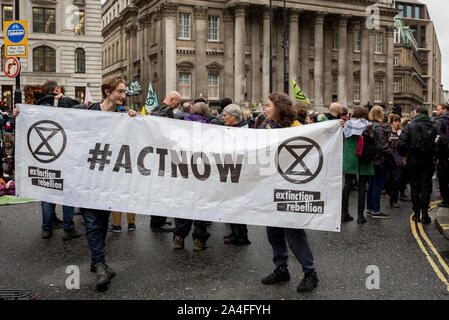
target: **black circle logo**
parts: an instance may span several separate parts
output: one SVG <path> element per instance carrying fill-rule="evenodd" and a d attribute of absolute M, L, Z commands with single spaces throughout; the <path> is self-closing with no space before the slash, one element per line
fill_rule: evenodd
<path fill-rule="evenodd" d="M 27 136 L 28 148 L 35 159 L 43 163 L 49 163 L 54 161 L 60 157 L 65 150 L 67 139 L 64 129 L 56 122 L 48 120 L 42 120 L 33 124 L 28 131 Z"/>
<path fill-rule="evenodd" d="M 304 137 L 294 137 L 283 142 L 278 148 L 276 156 L 276 163 L 278 171 L 285 180 L 295 184 L 304 184 L 309 182 L 316 178 L 322 169 L 323 163 L 323 154 L 319 145 L 312 139 Z M 295 170 L 299 165 L 303 169 L 299 171 Z"/>

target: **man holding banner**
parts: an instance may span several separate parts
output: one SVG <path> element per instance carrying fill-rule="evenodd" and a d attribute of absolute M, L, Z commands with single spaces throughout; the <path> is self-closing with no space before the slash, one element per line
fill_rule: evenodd
<path fill-rule="evenodd" d="M 91 253 L 92 262 L 89 271 L 96 272 L 97 276 L 96 286 L 97 290 L 104 290 L 109 282 L 115 275 L 115 271 L 106 264 L 105 257 L 105 243 L 107 234 L 110 211 L 106 210 L 100 210 L 88 208 L 80 208 L 85 222 L 86 228 L 86 235 Z M 117 107 L 122 106 L 126 98 L 125 93 L 125 81 L 119 77 L 107 78 L 102 84 L 101 88 L 103 96 L 103 102 L 86 105 L 82 104 L 71 107 L 77 109 L 83 109 L 99 111 L 117 112 Z M 130 117 L 136 116 L 136 111 L 128 109 L 127 112 Z M 20 111 L 18 107 L 14 109 L 14 117 L 18 116 Z M 51 139 L 47 136 L 47 140 Z M 52 148 L 47 145 L 47 148 Z"/>

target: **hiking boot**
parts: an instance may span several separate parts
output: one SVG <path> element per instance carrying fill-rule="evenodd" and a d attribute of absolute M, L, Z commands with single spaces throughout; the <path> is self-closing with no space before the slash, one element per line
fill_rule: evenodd
<path fill-rule="evenodd" d="M 377 219 L 389 219 L 390 217 L 390 216 L 384 213 L 380 212 L 372 212 L 369 216 L 369 217 Z"/>
<path fill-rule="evenodd" d="M 64 233 L 63 240 L 65 240 L 65 241 L 74 239 L 78 238 L 83 234 L 80 232 L 75 228 L 76 229 L 68 230 L 64 230 Z"/>
<path fill-rule="evenodd" d="M 422 223 L 425 224 L 430 224 L 432 221 L 428 213 L 429 212 L 425 212 L 425 210 L 422 214 Z"/>
<path fill-rule="evenodd" d="M 52 229 L 61 229 L 63 226 L 63 221 L 62 221 L 57 217 L 55 216 L 53 220 L 53 224 Z"/>
<path fill-rule="evenodd" d="M 47 230 L 43 229 L 45 230 L 42 230 L 41 235 L 43 239 L 47 239 L 51 238 L 52 234 L 52 230 L 51 229 Z"/>
<path fill-rule="evenodd" d="M 136 230 L 136 226 L 133 222 L 132 224 L 128 224 L 128 231 L 132 231 Z"/>
<path fill-rule="evenodd" d="M 116 276 L 116 272 L 106 264 L 104 264 L 104 265 L 108 271 L 111 275 L 111 277 L 115 277 Z M 91 262 L 90 267 L 90 271 L 95 273 L 97 272 L 97 268 L 95 263 Z"/>
<path fill-rule="evenodd" d="M 182 237 L 178 236 L 177 235 L 174 239 L 174 249 L 183 249 L 184 247 L 184 239 Z"/>
<path fill-rule="evenodd" d="M 364 213 L 359 213 L 358 215 L 357 224 L 362 224 L 367 223 L 367 221 L 363 214 Z"/>
<path fill-rule="evenodd" d="M 278 267 L 269 275 L 262 279 L 262 283 L 268 285 L 272 285 L 278 283 L 284 282 L 290 280 L 290 275 L 288 269 L 285 267 Z"/>
<path fill-rule="evenodd" d="M 121 233 L 122 231 L 122 230 L 121 226 L 117 226 L 111 225 L 109 228 L 112 232 L 117 233 Z"/>
<path fill-rule="evenodd" d="M 420 221 L 421 223 L 421 219 L 420 212 L 414 212 L 413 217 L 412 215 L 412 220 L 419 223 Z"/>
<path fill-rule="evenodd" d="M 108 269 L 105 264 L 101 263 L 98 263 L 95 265 L 97 277 L 96 284 L 96 289 L 99 290 L 105 290 L 107 287 L 107 285 L 111 280 L 113 276 L 111 272 Z"/>
<path fill-rule="evenodd" d="M 297 289 L 298 292 L 311 292 L 317 285 L 319 281 L 319 280 L 315 271 L 311 272 L 305 273 L 304 277 L 298 286 Z"/>
<path fill-rule="evenodd" d="M 207 244 L 203 242 L 199 239 L 195 239 L 194 242 L 193 251 L 199 251 L 203 250 L 207 248 Z"/>
<path fill-rule="evenodd" d="M 346 212 L 347 213 L 343 213 L 342 216 L 342 221 L 345 222 L 349 222 L 354 220 L 354 219 L 350 214 Z"/>

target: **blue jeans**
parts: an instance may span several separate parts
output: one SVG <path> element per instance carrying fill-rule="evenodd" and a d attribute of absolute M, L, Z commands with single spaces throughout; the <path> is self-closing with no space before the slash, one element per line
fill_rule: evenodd
<path fill-rule="evenodd" d="M 267 234 L 270 245 L 271 244 L 273 251 L 273 261 L 276 268 L 281 267 L 287 267 L 288 254 L 287 241 L 291 250 L 301 265 L 304 273 L 308 272 L 312 272 L 316 269 L 313 260 L 313 255 L 304 230 L 302 229 L 295 229 L 272 227 L 267 227 Z"/>
<path fill-rule="evenodd" d="M 375 176 L 370 176 L 369 181 L 367 199 L 367 210 L 371 212 L 380 212 L 380 205 L 382 188 L 384 187 L 385 175 L 384 164 L 374 166 Z"/>
<path fill-rule="evenodd" d="M 81 208 L 81 212 L 84 218 L 85 223 L 86 227 L 86 236 L 91 253 L 91 259 L 94 264 L 99 263 L 105 263 L 105 242 L 108 230 L 108 226 L 110 211 L 104 211 L 100 210 L 90 209 Z"/>
<path fill-rule="evenodd" d="M 46 202 L 42 201 L 41 206 L 42 204 L 42 216 L 43 220 L 42 229 L 47 230 L 51 230 L 53 226 L 53 222 L 55 217 L 55 210 L 56 204 Z M 73 221 L 74 213 L 74 207 L 66 206 L 62 206 L 63 216 L 63 230 L 72 230 L 76 227 Z"/>

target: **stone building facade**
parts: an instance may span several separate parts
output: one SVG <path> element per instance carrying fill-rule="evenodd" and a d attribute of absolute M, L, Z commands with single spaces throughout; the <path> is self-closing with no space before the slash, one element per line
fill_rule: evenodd
<path fill-rule="evenodd" d="M 222 98 L 229 97 L 239 104 L 266 103 L 269 93 L 269 68 L 270 54 L 269 37 L 270 19 L 268 2 L 260 0 L 240 1 L 231 0 L 201 1 L 178 1 L 174 0 L 154 1 L 107 1 L 103 6 L 103 77 L 119 74 L 129 81 L 137 78 L 145 89 L 142 97 L 134 97 L 131 101 L 144 103 L 148 82 L 152 84 L 159 98 L 172 90 L 179 90 L 186 101 L 202 96 L 207 97 L 212 104 Z M 286 54 L 289 92 L 292 96 L 290 80 L 294 79 L 312 100 L 312 105 L 317 111 L 336 101 L 349 105 L 387 104 L 393 101 L 394 17 L 397 13 L 392 1 L 349 0 L 345 1 L 311 0 L 287 0 L 288 47 Z M 272 19 L 273 51 L 272 67 L 273 91 L 284 91 L 284 51 L 281 33 L 283 29 L 283 9 L 280 2 L 275 2 Z M 369 22 L 375 12 L 376 29 L 370 28 Z M 376 11 L 366 10 L 371 6 Z"/>
<path fill-rule="evenodd" d="M 441 64 L 441 53 L 435 27 L 428 12 L 427 5 L 420 1 L 414 0 L 403 0 L 394 2 L 398 12 L 398 16 L 402 18 L 403 23 L 409 28 L 411 34 L 415 40 L 418 48 L 419 58 L 422 62 L 422 78 L 424 82 L 422 93 L 422 104 L 427 106 L 431 110 L 436 108 L 441 102 Z"/>
<path fill-rule="evenodd" d="M 27 20 L 28 36 L 28 57 L 21 58 L 22 71 L 21 76 L 22 101 L 26 103 L 27 97 L 24 89 L 28 86 L 32 87 L 41 85 L 48 79 L 56 80 L 65 89 L 65 95 L 80 100 L 84 100 L 85 90 L 87 86 L 94 101 L 101 101 L 101 50 L 102 46 L 101 27 L 101 1 L 95 0 L 20 0 L 20 20 Z M 13 93 L 15 86 L 15 79 L 9 79 L 1 71 L 0 82 L 2 90 L 2 99 L 8 102 L 8 106 L 12 107 Z M 2 28 L 4 21 L 14 20 L 14 0 L 1 0 Z M 3 36 L 3 29 L 0 34 L 2 62 L 4 58 Z"/>

